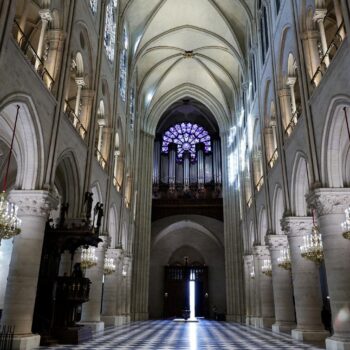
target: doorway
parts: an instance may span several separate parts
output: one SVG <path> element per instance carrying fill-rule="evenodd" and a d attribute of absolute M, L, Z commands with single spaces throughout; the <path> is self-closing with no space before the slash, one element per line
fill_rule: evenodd
<path fill-rule="evenodd" d="M 164 299 L 164 318 L 178 317 L 182 317 L 183 310 L 190 310 L 191 314 L 191 317 L 208 317 L 209 313 L 208 275 L 208 266 L 165 266 Z"/>

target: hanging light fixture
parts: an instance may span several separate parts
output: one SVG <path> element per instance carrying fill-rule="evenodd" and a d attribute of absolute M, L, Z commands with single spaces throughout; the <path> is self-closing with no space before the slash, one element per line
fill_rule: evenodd
<path fill-rule="evenodd" d="M 324 257 L 323 251 L 322 236 L 317 225 L 315 223 L 315 216 L 313 210 L 313 225 L 311 234 L 306 234 L 308 235 L 303 236 L 303 244 L 300 248 L 301 254 L 302 257 L 319 264 L 323 261 Z"/>
<path fill-rule="evenodd" d="M 114 259 L 112 258 L 108 258 L 106 257 L 104 261 L 104 273 L 105 275 L 109 275 L 115 272 L 116 270 L 116 265 L 114 263 Z"/>
<path fill-rule="evenodd" d="M 6 189 L 7 191 L 7 181 L 10 165 L 12 153 L 15 134 L 19 112 L 20 107 L 21 106 L 17 105 L 17 110 L 16 115 L 12 137 L 9 154 L 6 167 L 6 171 L 3 184 L 3 190 L 0 196 L 0 240 L 5 239 L 9 239 L 16 235 L 18 235 L 21 231 L 20 227 L 21 221 L 17 216 L 18 208 L 15 204 L 11 203 L 7 200 Z"/>
<path fill-rule="evenodd" d="M 341 222 L 341 226 L 343 230 L 343 237 L 346 239 L 350 240 L 350 208 L 349 206 L 346 210 L 345 208 L 345 220 L 342 224 Z"/>
<path fill-rule="evenodd" d="M 93 247 L 84 247 L 81 252 L 81 267 L 84 269 L 88 269 L 92 267 L 97 265 L 98 258 L 96 257 L 95 252 L 95 248 Z"/>
<path fill-rule="evenodd" d="M 250 277 L 251 279 L 255 279 L 255 270 L 253 265 L 252 268 L 250 272 Z"/>
<path fill-rule="evenodd" d="M 278 266 L 286 270 L 291 270 L 291 260 L 290 255 L 289 248 L 285 249 L 284 248 L 281 252 L 281 256 L 277 259 Z"/>
<path fill-rule="evenodd" d="M 271 259 L 269 258 L 270 259 L 265 259 L 263 260 L 263 264 L 261 268 L 263 274 L 265 274 L 267 276 L 271 277 L 272 275 L 272 270 Z"/>

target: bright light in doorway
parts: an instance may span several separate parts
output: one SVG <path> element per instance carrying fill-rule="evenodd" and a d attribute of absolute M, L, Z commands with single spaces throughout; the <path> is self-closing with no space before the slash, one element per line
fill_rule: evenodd
<path fill-rule="evenodd" d="M 190 317 L 191 319 L 195 318 L 195 281 L 191 281 L 189 282 L 190 284 Z"/>

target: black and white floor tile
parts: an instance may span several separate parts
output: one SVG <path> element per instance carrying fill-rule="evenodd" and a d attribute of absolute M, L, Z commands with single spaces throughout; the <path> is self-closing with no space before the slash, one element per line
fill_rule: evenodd
<path fill-rule="evenodd" d="M 154 321 L 138 322 L 123 326 L 110 328 L 101 333 L 95 335 L 95 339 L 85 344 L 77 345 L 62 345 L 54 347 L 40 347 L 40 350 L 47 349 L 53 350 L 57 349 L 92 350 L 132 349 L 143 350 L 234 350 L 238 349 L 249 350 L 285 349 L 294 350 L 300 349 L 313 350 L 319 350 L 320 348 L 298 342 L 286 335 L 273 334 L 268 331 L 231 323 L 202 320 L 198 323 L 188 323 L 168 321 Z"/>

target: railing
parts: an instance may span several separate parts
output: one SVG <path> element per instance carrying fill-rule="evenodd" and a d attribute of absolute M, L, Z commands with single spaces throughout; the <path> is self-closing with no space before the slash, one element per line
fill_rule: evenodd
<path fill-rule="evenodd" d="M 289 136 L 292 132 L 296 125 L 298 121 L 300 114 L 299 110 L 296 110 L 292 115 L 292 116 L 285 130 L 285 133 Z"/>
<path fill-rule="evenodd" d="M 342 23 L 339 27 L 326 52 L 321 59 L 321 60 L 320 64 L 311 80 L 312 85 L 315 87 L 317 86 L 326 72 L 328 68 L 326 61 L 331 61 L 341 45 L 343 41 L 343 38 L 341 34 L 342 32 L 345 33 L 345 27 L 343 21 Z"/>
<path fill-rule="evenodd" d="M 107 164 L 107 162 L 100 151 L 97 148 L 96 151 L 96 157 L 99 163 L 103 169 L 105 169 Z"/>
<path fill-rule="evenodd" d="M 14 21 L 14 32 L 13 34 L 20 48 L 37 73 L 51 92 L 54 84 L 54 80 L 45 67 L 43 60 L 39 57 L 36 51 L 30 42 L 29 39 L 21 29 L 17 21 Z"/>
<path fill-rule="evenodd" d="M 261 177 L 257 183 L 256 186 L 255 185 L 257 191 L 259 192 L 261 189 L 264 183 L 264 178 L 262 175 Z"/>
<path fill-rule="evenodd" d="M 269 161 L 268 162 L 269 167 L 272 168 L 273 168 L 274 165 L 278 158 L 278 152 L 277 148 L 276 148 L 271 157 Z"/>
<path fill-rule="evenodd" d="M 14 329 L 16 327 L 12 326 L 6 326 L 4 324 L 0 330 L 0 350 L 12 350 L 13 345 Z"/>
<path fill-rule="evenodd" d="M 85 139 L 87 132 L 87 131 L 74 111 L 70 106 L 68 101 L 66 99 L 65 104 L 65 114 L 72 124 L 78 133 L 82 138 L 83 139 Z"/>

